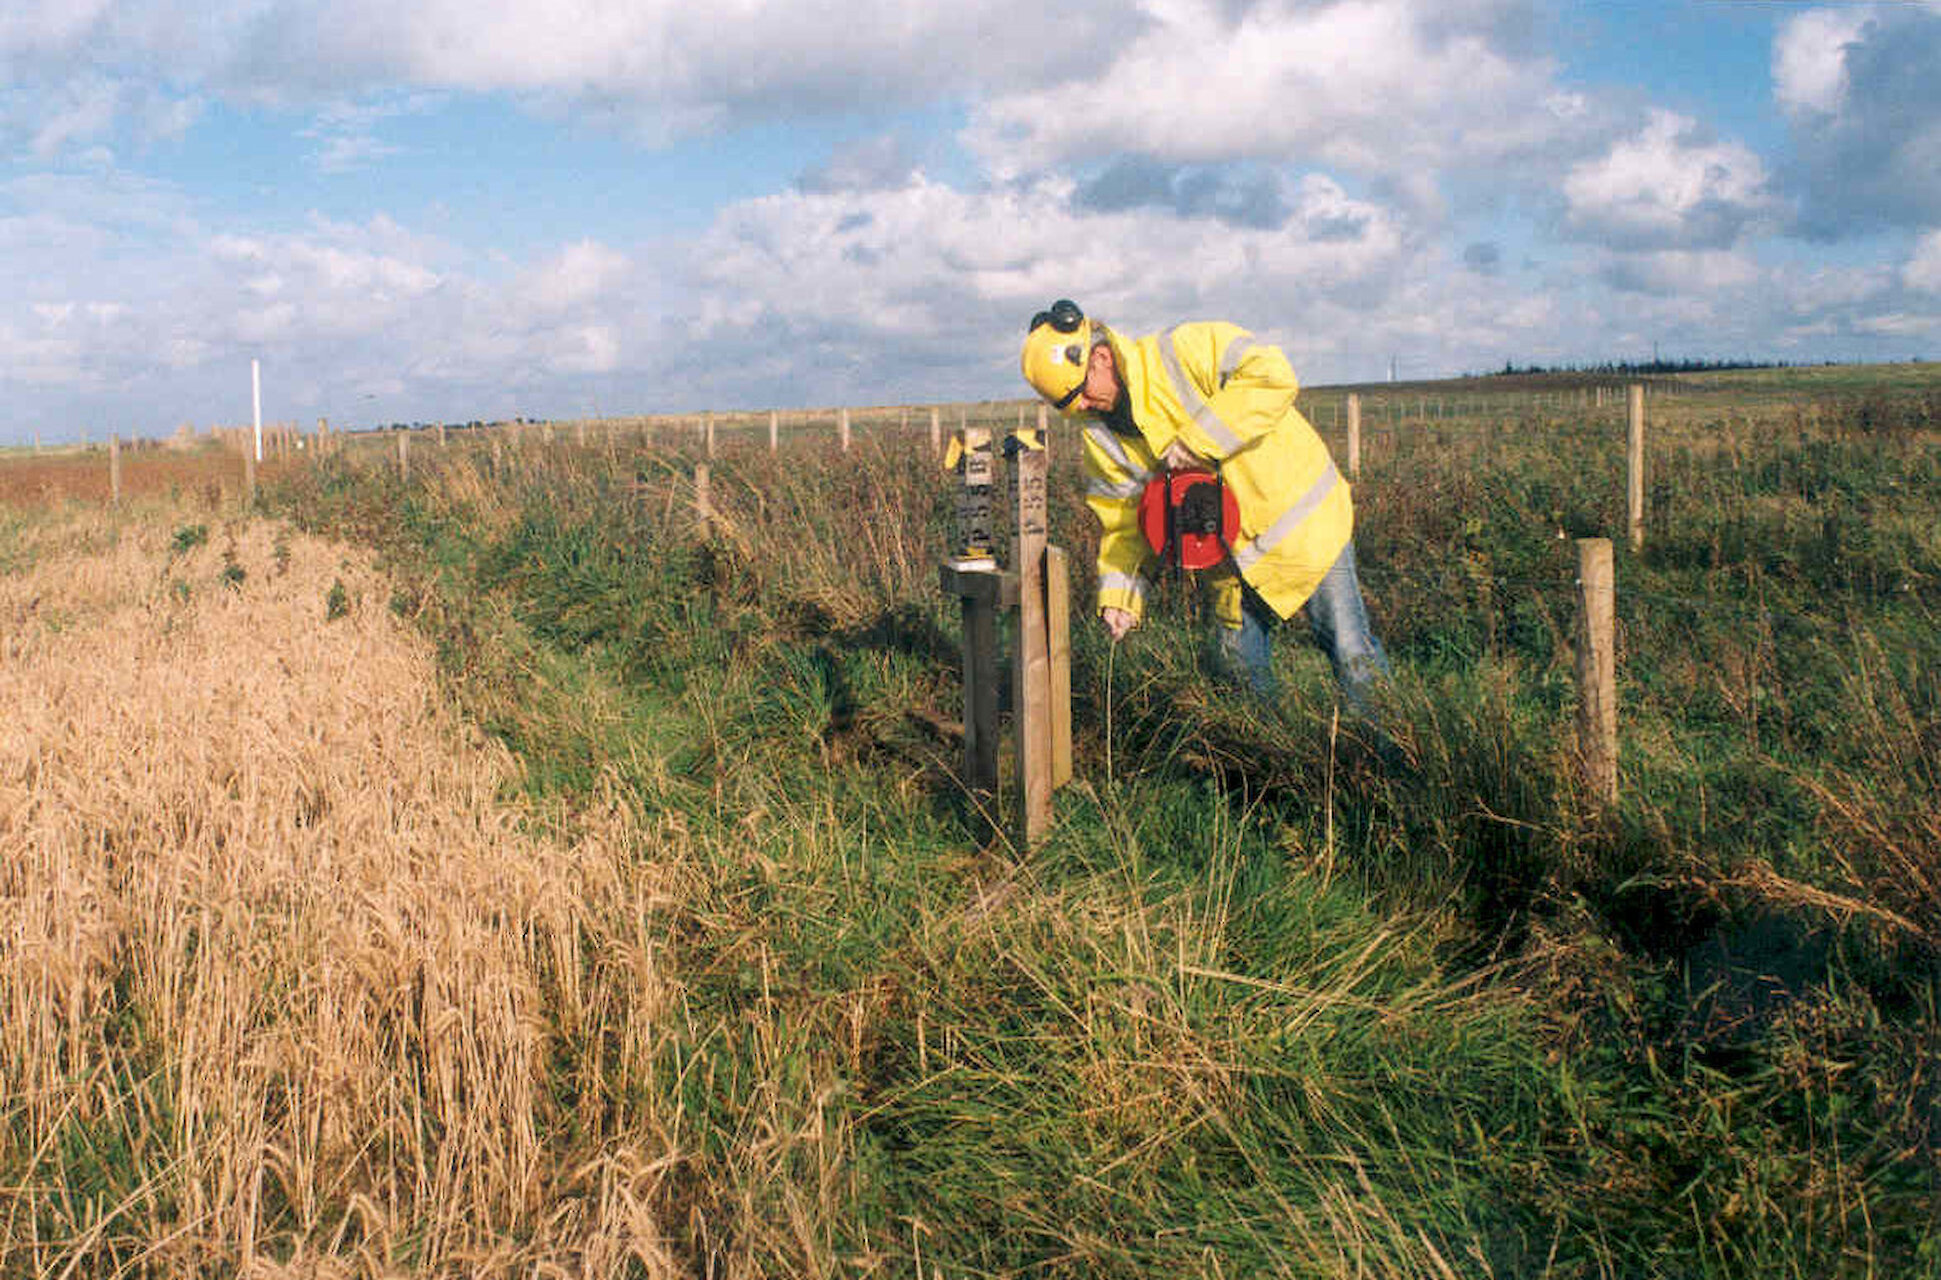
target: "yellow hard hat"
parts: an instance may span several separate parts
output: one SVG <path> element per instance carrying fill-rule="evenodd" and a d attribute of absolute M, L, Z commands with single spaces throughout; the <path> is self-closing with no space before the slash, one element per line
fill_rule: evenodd
<path fill-rule="evenodd" d="M 1070 416 L 1070 406 L 1083 390 L 1092 342 L 1092 324 L 1073 301 L 1062 299 L 1033 317 L 1020 355 L 1023 378 L 1060 413 Z"/>

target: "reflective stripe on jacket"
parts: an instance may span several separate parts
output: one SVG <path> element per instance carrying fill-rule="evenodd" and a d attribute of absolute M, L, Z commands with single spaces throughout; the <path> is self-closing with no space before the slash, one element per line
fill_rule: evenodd
<path fill-rule="evenodd" d="M 1290 616 L 1309 598 L 1351 537 L 1353 520 L 1350 487 L 1335 469 L 1325 443 L 1294 406 L 1299 384 L 1283 353 L 1230 323 L 1194 321 L 1131 343 L 1109 332 L 1138 436 L 1121 436 L 1097 420 L 1084 431 L 1088 505 L 1101 523 L 1098 606 L 1142 614 L 1147 573 L 1156 560 L 1137 526 L 1138 499 L 1168 446 L 1177 441 L 1200 457 L 1217 464 L 1240 509 L 1240 533 L 1232 561 L 1249 586 L 1282 618 Z M 1222 620 L 1238 626 L 1238 589 L 1215 603 Z"/>

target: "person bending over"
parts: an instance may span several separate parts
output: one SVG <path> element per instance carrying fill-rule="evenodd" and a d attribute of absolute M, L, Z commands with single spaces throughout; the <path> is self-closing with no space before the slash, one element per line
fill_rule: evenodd
<path fill-rule="evenodd" d="M 1299 383 L 1282 351 L 1228 322 L 1187 322 L 1146 338 L 1128 339 L 1063 298 L 1031 319 L 1020 358 L 1024 379 L 1065 417 L 1090 419 L 1083 430 L 1088 505 L 1102 526 L 1098 558 L 1098 614 L 1115 642 L 1140 623 L 1156 557 L 1140 527 L 1139 504 L 1148 482 L 1164 472 L 1213 471 L 1238 505 L 1238 528 L 1219 567 L 1204 571 L 1212 579 L 1213 621 L 1210 646 L 1217 669 L 1244 682 L 1263 699 L 1274 695 L 1269 639 L 1276 624 L 1305 606 L 1315 639 L 1329 658 L 1344 700 L 1353 711 L 1367 715 L 1371 686 L 1390 672 L 1386 655 L 1370 624 L 1354 561 L 1352 494 L 1317 432 L 1294 406 Z"/>

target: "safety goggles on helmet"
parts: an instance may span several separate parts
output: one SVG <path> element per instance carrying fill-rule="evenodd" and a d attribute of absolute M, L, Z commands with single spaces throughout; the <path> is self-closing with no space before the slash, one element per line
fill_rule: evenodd
<path fill-rule="evenodd" d="M 1036 313 L 1027 327 L 1028 332 L 1049 323 L 1057 332 L 1069 334 L 1076 332 L 1084 318 L 1082 312 L 1075 303 L 1068 299 L 1059 299 L 1050 308 Z"/>
<path fill-rule="evenodd" d="M 1048 309 L 1035 314 L 1027 328 L 1027 337 L 1021 359 L 1025 379 L 1062 414 L 1084 392 L 1090 345 L 1090 327 L 1078 306 L 1068 299 L 1060 299 Z M 1076 384 L 1063 391 L 1062 371 L 1065 366 L 1073 367 L 1078 375 Z"/>

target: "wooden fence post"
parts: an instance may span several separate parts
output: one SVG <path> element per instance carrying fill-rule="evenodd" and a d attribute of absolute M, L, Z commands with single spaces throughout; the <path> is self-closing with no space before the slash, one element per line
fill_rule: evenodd
<path fill-rule="evenodd" d="M 704 427 L 706 454 L 711 459 L 716 456 L 716 429 L 715 414 L 711 411 L 705 414 Z"/>
<path fill-rule="evenodd" d="M 704 541 L 711 539 L 713 534 L 713 514 L 711 500 L 710 467 L 706 464 L 700 464 L 695 467 L 694 482 L 694 505 L 697 522 L 697 534 Z"/>
<path fill-rule="evenodd" d="M 930 411 L 930 437 L 931 455 L 935 457 L 940 456 L 942 451 L 940 412 L 938 408 L 933 406 Z"/>
<path fill-rule="evenodd" d="M 1067 785 L 1073 777 L 1073 746 L 1071 713 L 1070 576 L 1068 555 L 1062 547 L 1051 545 L 1046 548 L 1045 574 L 1046 623 L 1050 666 L 1049 670 L 1051 785 L 1054 789 Z"/>
<path fill-rule="evenodd" d="M 980 824 L 980 840 L 993 828 L 998 774 L 998 614 L 1005 601 L 1004 578 L 991 555 L 991 489 L 994 467 L 988 430 L 965 431 L 960 438 L 963 450 L 962 472 L 956 503 L 956 555 L 939 568 L 942 592 L 960 601 L 963 634 L 964 786 Z"/>
<path fill-rule="evenodd" d="M 118 509 L 122 499 L 122 480 L 119 433 L 113 433 L 110 440 L 110 472 L 112 505 Z"/>
<path fill-rule="evenodd" d="M 397 460 L 399 477 L 401 481 L 409 481 L 409 430 L 400 429 L 397 435 Z"/>
<path fill-rule="evenodd" d="M 1615 679 L 1615 621 L 1613 551 L 1609 539 L 1579 539 L 1579 628 L 1576 658 L 1579 752 L 1588 786 L 1602 804 L 1616 801 L 1618 781 L 1618 734 Z"/>
<path fill-rule="evenodd" d="M 768 430 L 769 448 L 771 453 L 777 452 L 779 445 L 779 411 L 771 410 L 769 417 Z"/>
<path fill-rule="evenodd" d="M 1048 458 L 1043 450 L 1020 446 L 1012 451 L 1011 476 L 1014 508 L 1011 566 L 1017 578 L 1018 616 L 1015 634 L 1013 702 L 1016 749 L 1018 847 L 1033 848 L 1050 827 L 1052 790 L 1049 655 L 1045 602 L 1045 559 L 1048 509 L 1047 490 Z"/>
<path fill-rule="evenodd" d="M 851 428 L 849 411 L 846 407 L 839 410 L 839 431 L 840 447 L 843 452 L 849 452 L 851 445 Z"/>
<path fill-rule="evenodd" d="M 1641 550 L 1644 542 L 1644 500 L 1645 478 L 1643 385 L 1632 384 L 1628 391 L 1627 488 L 1628 527 L 1630 546 L 1634 553 Z"/>
<path fill-rule="evenodd" d="M 1360 478 L 1361 446 L 1361 405 L 1359 393 L 1351 393 L 1347 398 L 1348 439 L 1347 450 L 1349 480 L 1358 482 Z"/>
<path fill-rule="evenodd" d="M 254 436 L 253 461 L 258 462 L 262 461 L 262 436 L 260 370 L 260 361 L 252 358 L 252 391 Z M 253 499 L 253 484 L 251 487 Z"/>

